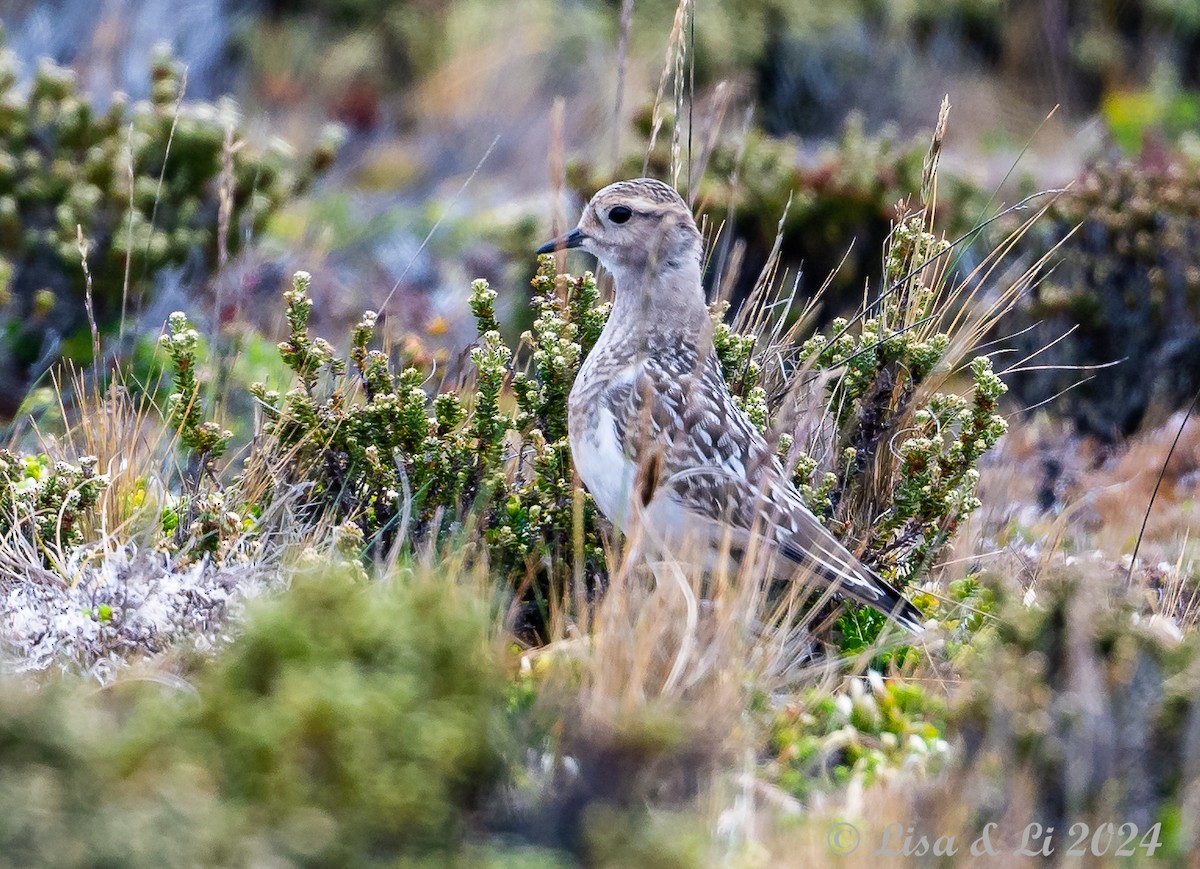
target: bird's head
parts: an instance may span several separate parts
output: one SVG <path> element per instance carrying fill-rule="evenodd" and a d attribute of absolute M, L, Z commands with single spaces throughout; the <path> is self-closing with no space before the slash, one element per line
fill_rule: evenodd
<path fill-rule="evenodd" d="M 689 276 L 697 286 L 703 244 L 692 214 L 684 200 L 668 185 L 654 179 L 640 178 L 611 184 L 597 192 L 585 208 L 577 227 L 565 235 L 542 246 L 537 253 L 547 253 L 561 249 L 580 248 L 596 256 L 602 265 L 613 274 L 620 287 L 626 277 L 641 284 L 643 275 L 678 273 Z"/>

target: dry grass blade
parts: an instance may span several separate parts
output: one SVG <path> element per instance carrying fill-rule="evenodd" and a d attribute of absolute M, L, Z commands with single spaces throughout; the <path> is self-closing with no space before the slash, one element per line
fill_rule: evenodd
<path fill-rule="evenodd" d="M 132 252 L 134 248 L 133 237 L 133 224 L 135 212 L 135 161 L 133 140 L 134 136 L 134 126 L 131 122 L 128 127 L 127 142 L 127 178 L 129 187 L 128 208 L 129 215 L 126 230 L 127 237 L 126 246 L 127 251 Z M 122 287 L 121 313 L 118 330 L 118 345 L 123 345 L 124 332 L 127 314 L 127 307 L 131 273 L 132 258 L 127 252 Z"/>
<path fill-rule="evenodd" d="M 60 439 L 42 438 L 41 446 L 48 454 L 65 461 L 76 461 L 83 456 L 94 456 L 109 482 L 96 513 L 103 537 L 136 536 L 137 529 L 157 519 L 167 493 L 171 474 L 180 470 L 174 459 L 176 438 L 150 397 L 157 388 L 128 390 L 114 377 L 106 387 L 96 378 L 71 368 L 66 387 L 56 377 L 54 389 L 61 396 L 69 396 L 70 403 L 60 402 L 60 412 L 69 423 Z"/>
<path fill-rule="evenodd" d="M 566 230 L 566 219 L 563 212 L 563 195 L 566 185 L 565 128 L 565 101 L 560 97 L 554 100 L 551 110 L 548 163 L 552 202 L 551 238 L 559 238 Z M 565 265 L 566 252 L 564 248 L 555 252 L 558 267 L 561 272 Z"/>
<path fill-rule="evenodd" d="M 150 246 L 156 224 L 167 168 L 181 113 L 183 101 L 187 90 L 189 68 L 185 65 L 181 71 L 179 87 L 173 111 L 171 126 L 167 138 L 164 150 L 163 163 L 159 173 L 149 224 L 150 231 L 147 236 L 147 243 L 143 253 L 144 261 L 141 277 L 144 281 L 146 270 L 149 266 L 149 256 Z M 128 256 L 133 252 L 131 247 Z M 139 287 L 144 282 L 139 281 Z M 139 297 L 139 306 L 142 301 Z"/>
<path fill-rule="evenodd" d="M 922 169 L 921 200 L 923 205 L 931 210 L 936 200 L 936 188 L 937 170 L 943 145 L 950 108 L 949 94 L 943 98 L 939 111 L 938 119 L 935 125 L 930 146 L 924 160 Z"/>
<path fill-rule="evenodd" d="M 218 180 L 218 208 L 217 245 L 218 249 L 217 266 L 218 273 L 222 271 L 228 262 L 229 255 L 228 246 L 233 207 L 235 178 L 234 171 L 234 157 L 244 144 L 234 140 L 234 127 L 231 119 L 226 125 L 222 150 L 222 165 Z M 217 302 L 218 311 L 220 308 L 220 298 Z"/>
<path fill-rule="evenodd" d="M 679 0 L 674 16 L 671 30 L 668 37 L 663 67 L 651 112 L 651 128 L 642 170 L 643 177 L 648 174 L 650 157 L 653 152 L 663 122 L 662 105 L 667 83 L 676 74 L 676 89 L 681 87 L 679 80 L 682 69 L 682 56 L 685 49 L 683 42 L 685 25 L 692 0 Z M 672 176 L 676 176 L 674 146 L 672 152 Z M 677 113 L 675 126 L 677 131 L 679 118 Z"/>
<path fill-rule="evenodd" d="M 1184 414 L 1159 471 L 1154 488 L 1148 501 L 1143 519 L 1131 554 L 1126 578 L 1128 582 L 1132 582 L 1132 575 L 1137 562 L 1137 558 L 1146 530 L 1154 504 L 1157 498 L 1167 471 L 1171 458 L 1174 454 L 1186 427 L 1200 399 L 1200 389 L 1193 396 Z"/>
<path fill-rule="evenodd" d="M 714 90 L 712 98 L 712 105 L 705 120 L 706 130 L 701 131 L 702 140 L 700 152 L 695 164 L 689 172 L 689 183 L 686 200 L 694 208 L 699 189 L 698 183 L 691 183 L 704 177 L 710 159 L 718 144 L 727 111 L 733 96 L 733 89 L 728 81 L 720 81 Z"/>
<path fill-rule="evenodd" d="M 82 226 L 77 223 L 77 242 L 83 274 L 85 279 L 85 309 L 92 340 L 92 359 L 100 360 L 100 344 L 99 331 L 95 316 L 93 300 L 93 283 L 87 260 L 88 246 L 83 235 Z"/>
<path fill-rule="evenodd" d="M 386 311 L 388 304 L 398 291 L 413 266 L 418 260 L 461 196 L 474 180 L 500 140 L 500 136 L 496 135 L 492 140 L 480 159 L 446 206 L 445 210 L 434 223 L 404 268 L 397 277 L 390 291 L 378 307 L 381 314 Z"/>
<path fill-rule="evenodd" d="M 683 731 L 678 736 L 704 752 L 723 755 L 733 747 L 747 690 L 767 672 L 778 668 L 779 646 L 784 645 L 779 634 L 761 626 L 767 621 L 765 589 L 761 577 L 761 553 L 752 553 L 735 572 L 723 568 L 709 572 L 696 569 L 696 559 L 685 555 L 644 563 L 636 553 L 645 551 L 639 531 L 631 537 L 625 557 L 616 563 L 604 597 L 594 605 L 583 644 L 564 638 L 538 654 L 564 654 L 579 660 L 582 667 L 577 728 L 590 739 L 617 743 L 643 722 L 667 712 Z"/>

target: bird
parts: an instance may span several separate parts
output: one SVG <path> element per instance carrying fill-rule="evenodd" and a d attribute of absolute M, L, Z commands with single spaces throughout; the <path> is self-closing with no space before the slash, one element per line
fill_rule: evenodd
<path fill-rule="evenodd" d="M 712 322 L 702 283 L 703 240 L 690 208 L 671 186 L 649 177 L 611 183 L 592 196 L 575 228 L 537 249 L 538 254 L 578 248 L 594 256 L 615 281 L 613 305 L 599 338 L 585 357 L 568 396 L 568 442 L 576 471 L 601 513 L 627 536 L 641 522 L 643 535 L 664 549 L 698 544 L 711 564 L 719 552 L 748 552 L 754 541 L 772 555 L 772 575 L 781 579 L 806 573 L 837 593 L 871 606 L 914 634 L 923 631 L 922 614 L 902 593 L 858 560 L 809 510 L 763 435 L 732 398 L 712 342 Z"/>

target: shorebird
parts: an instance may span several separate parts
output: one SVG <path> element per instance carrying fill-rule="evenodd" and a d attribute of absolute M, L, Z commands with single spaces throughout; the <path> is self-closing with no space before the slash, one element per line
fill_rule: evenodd
<path fill-rule="evenodd" d="M 568 397 L 568 435 L 574 465 L 601 512 L 626 535 L 642 522 L 641 535 L 667 550 L 699 545 L 708 565 L 725 553 L 747 552 L 753 543 L 769 551 L 774 578 L 794 578 L 806 573 L 834 590 L 883 612 L 909 631 L 922 630 L 922 615 L 900 592 L 861 563 L 808 509 L 764 437 L 732 399 L 712 344 L 712 324 L 701 282 L 702 238 L 689 208 L 673 188 L 656 180 L 643 178 L 610 184 L 590 199 L 575 230 L 538 248 L 538 254 L 579 247 L 596 257 L 615 280 L 615 301 L 600 338 L 585 359 Z"/>

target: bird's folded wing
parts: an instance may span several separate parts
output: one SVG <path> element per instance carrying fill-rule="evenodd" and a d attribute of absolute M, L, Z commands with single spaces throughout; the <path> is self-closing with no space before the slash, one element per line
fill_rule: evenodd
<path fill-rule="evenodd" d="M 753 485 L 777 463 L 760 432 L 734 402 L 727 389 L 717 359 L 711 355 L 698 364 L 692 350 L 685 345 L 672 353 L 664 353 L 642 360 L 631 373 L 610 389 L 605 397 L 613 411 L 618 437 L 635 463 L 652 454 L 663 462 L 662 470 L 666 475 L 693 468 L 722 468 L 735 480 L 742 479 Z"/>
<path fill-rule="evenodd" d="M 776 549 L 782 560 L 773 572 L 794 577 L 806 570 L 819 581 L 854 599 L 890 614 L 908 630 L 921 630 L 921 614 L 900 592 L 860 562 L 807 509 L 760 432 L 730 398 L 715 357 L 696 371 L 649 358 L 610 396 L 620 440 L 639 469 L 634 492 L 644 508 L 660 500 L 656 514 L 681 529 L 693 518 L 697 533 L 708 527 L 722 527 L 761 537 Z"/>
<path fill-rule="evenodd" d="M 920 631 L 923 615 L 896 588 L 865 566 L 820 523 L 793 491 L 768 485 L 765 492 L 736 479 L 720 468 L 696 468 L 662 479 L 655 494 L 657 501 L 646 505 L 653 514 L 679 529 L 691 529 L 698 535 L 707 532 L 719 543 L 722 528 L 733 530 L 725 545 L 743 549 L 754 536 L 779 555 L 771 566 L 771 573 L 780 580 L 812 578 L 837 592 L 888 614 L 908 630 Z"/>

